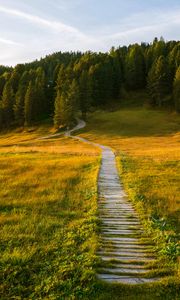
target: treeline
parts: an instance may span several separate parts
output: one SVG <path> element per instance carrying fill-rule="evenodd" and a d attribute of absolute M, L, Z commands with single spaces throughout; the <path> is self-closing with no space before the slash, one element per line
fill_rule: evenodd
<path fill-rule="evenodd" d="M 81 110 L 82 114 L 84 118 L 91 107 L 103 106 L 113 101 L 122 102 L 124 92 L 147 89 L 150 97 L 150 105 L 159 107 L 168 106 L 180 113 L 180 42 L 174 41 L 165 42 L 162 37 L 159 41 L 156 37 L 151 44 L 142 43 L 141 45 L 136 44 L 117 48 L 112 48 L 109 53 L 94 53 L 90 52 L 84 53 L 77 52 L 63 53 L 59 52 L 28 64 L 20 64 L 13 68 L 7 68 L 0 65 L 0 128 L 15 126 L 29 126 L 44 118 L 53 117 L 54 121 L 54 125 L 58 128 L 62 126 L 70 126 L 73 122 L 77 110 Z"/>

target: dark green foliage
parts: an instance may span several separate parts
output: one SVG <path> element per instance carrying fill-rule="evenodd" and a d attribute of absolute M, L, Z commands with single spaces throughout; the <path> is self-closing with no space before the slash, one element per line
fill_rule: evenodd
<path fill-rule="evenodd" d="M 168 59 L 169 64 L 170 78 L 172 84 L 175 76 L 175 74 L 177 69 L 180 64 L 180 43 L 178 43 L 178 44 L 174 46 L 169 54 Z"/>
<path fill-rule="evenodd" d="M 16 66 L 13 71 L 10 78 L 11 85 L 13 90 L 14 94 L 17 92 L 20 78 L 24 71 L 24 65 L 20 64 Z"/>
<path fill-rule="evenodd" d="M 91 99 L 92 91 L 91 80 L 88 72 L 87 71 L 83 71 L 80 77 L 79 84 L 79 105 L 82 115 L 83 118 L 86 119 L 86 115 L 91 104 Z"/>
<path fill-rule="evenodd" d="M 106 53 L 94 53 L 89 51 L 85 53 L 75 52 L 56 53 L 47 56 L 43 59 L 26 64 L 19 64 L 14 69 L 0 66 L 0 91 L 1 111 L 1 127 L 7 127 L 14 123 L 15 125 L 22 126 L 27 116 L 27 111 L 31 110 L 31 123 L 54 116 L 54 123 L 59 127 L 59 121 L 55 121 L 58 117 L 57 113 L 60 104 L 57 98 L 69 103 L 74 102 L 70 106 L 80 109 L 84 118 L 91 107 L 105 106 L 110 107 L 111 103 L 118 103 L 124 101 L 125 95 L 139 89 L 149 88 L 148 89 L 152 105 L 160 107 L 164 105 L 174 108 L 179 111 L 177 99 L 177 84 L 174 83 L 174 93 L 173 90 L 173 84 L 176 72 L 180 64 L 180 42 L 173 41 L 165 42 L 163 38 L 155 38 L 152 44 L 145 43 L 137 44 L 115 48 L 113 46 L 110 51 Z M 30 81 L 33 86 L 33 99 L 27 101 L 29 106 L 28 110 L 25 109 L 25 97 Z M 73 94 L 75 101 L 69 100 L 72 87 L 71 85 L 74 79 L 76 83 L 77 97 Z M 11 87 L 8 92 L 6 85 L 8 81 Z M 7 96 L 7 92 L 9 93 L 8 99 Z"/>
<path fill-rule="evenodd" d="M 34 111 L 36 95 L 35 94 L 35 87 L 32 81 L 30 81 L 25 95 L 25 105 L 24 109 L 25 125 L 27 126 L 32 125 L 32 123 L 34 119 Z"/>
<path fill-rule="evenodd" d="M 46 112 L 47 110 L 47 104 L 45 92 L 46 81 L 45 78 L 45 73 L 41 66 L 40 68 L 39 66 L 36 71 L 35 87 L 36 99 L 35 106 L 36 120 L 40 119 L 42 114 Z"/>
<path fill-rule="evenodd" d="M 54 123 L 54 124 L 56 128 L 63 127 L 67 127 L 71 126 L 74 121 L 76 108 L 78 104 L 79 98 L 79 88 L 77 83 L 75 79 L 73 79 L 73 74 L 72 69 L 69 65 L 69 67 L 65 69 L 65 67 L 61 65 L 59 72 L 57 82 L 57 95 L 55 101 Z"/>
<path fill-rule="evenodd" d="M 164 56 L 160 56 L 154 63 L 148 75 L 148 90 L 152 100 L 152 103 L 160 107 L 162 106 L 163 102 L 165 102 L 170 99 L 168 97 L 170 94 L 171 90 L 170 79 L 170 75 L 169 68 L 167 62 L 167 61 Z"/>
<path fill-rule="evenodd" d="M 6 127 L 10 125 L 14 119 L 13 112 L 14 99 L 14 95 L 12 87 L 11 82 L 12 81 L 8 80 L 5 85 L 3 90 L 2 101 L 2 107 L 3 121 L 3 125 Z"/>
<path fill-rule="evenodd" d="M 58 90 L 57 95 L 55 101 L 55 105 L 54 120 L 54 124 L 55 128 L 60 128 L 58 127 L 67 125 L 65 123 L 65 95 Z"/>
<path fill-rule="evenodd" d="M 14 111 L 15 119 L 18 125 L 20 125 L 20 126 L 24 124 L 24 109 L 25 97 L 27 89 L 29 82 L 29 73 L 26 71 L 25 71 L 22 76 L 20 80 L 18 89 L 16 94 L 15 99 Z"/>
<path fill-rule="evenodd" d="M 142 49 L 141 48 L 139 45 L 136 45 L 132 47 L 131 48 L 126 59 L 126 69 L 125 73 L 126 83 L 127 87 L 131 90 L 140 89 L 145 87 L 145 61 Z"/>
<path fill-rule="evenodd" d="M 177 70 L 174 81 L 173 90 L 173 94 L 174 98 L 175 108 L 177 112 L 180 112 L 180 65 L 179 68 Z"/>

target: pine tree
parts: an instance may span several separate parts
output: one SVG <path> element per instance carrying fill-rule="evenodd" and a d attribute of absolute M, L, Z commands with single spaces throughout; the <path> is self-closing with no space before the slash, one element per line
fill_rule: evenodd
<path fill-rule="evenodd" d="M 43 114 L 45 114 L 47 110 L 47 105 L 45 93 L 46 80 L 45 79 L 45 73 L 41 66 L 36 71 L 35 87 L 36 95 L 36 101 L 35 105 L 36 117 L 37 120 L 41 118 Z"/>
<path fill-rule="evenodd" d="M 64 66 L 65 65 L 62 65 L 59 70 L 57 81 L 56 90 L 58 90 L 60 93 L 61 94 L 64 88 L 64 84 L 65 85 L 67 81 L 67 77 L 66 70 Z"/>
<path fill-rule="evenodd" d="M 160 56 L 157 60 L 153 65 L 148 75 L 148 87 L 149 93 L 152 99 L 153 99 L 153 103 L 161 107 L 163 103 L 170 99 L 168 97 L 171 91 L 171 87 L 170 80 L 169 70 L 167 62 L 164 56 Z"/>
<path fill-rule="evenodd" d="M 0 131 L 3 127 L 3 112 L 2 101 L 0 101 Z"/>
<path fill-rule="evenodd" d="M 2 96 L 4 87 L 6 83 L 6 80 L 4 75 L 1 75 L 0 78 L 0 98 Z"/>
<path fill-rule="evenodd" d="M 64 127 L 69 127 L 74 123 L 75 115 L 77 104 L 79 100 L 79 91 L 78 86 L 75 80 L 73 80 L 71 84 L 66 86 L 63 91 L 58 90 L 57 95 L 55 102 L 55 103 L 54 124 L 55 128 Z"/>
<path fill-rule="evenodd" d="M 90 77 L 88 72 L 87 71 L 83 71 L 80 77 L 79 84 L 79 105 L 82 115 L 83 119 L 86 119 L 86 116 L 92 101 L 92 89 Z"/>
<path fill-rule="evenodd" d="M 24 109 L 25 97 L 27 89 L 29 82 L 29 73 L 26 71 L 25 71 L 22 76 L 20 80 L 18 90 L 15 96 L 15 100 L 14 111 L 15 119 L 18 125 L 20 125 L 20 126 L 24 124 Z"/>
<path fill-rule="evenodd" d="M 172 85 L 173 83 L 173 79 L 174 81 L 175 74 L 179 65 L 180 65 L 180 43 L 178 43 L 178 44 L 174 46 L 168 56 L 168 60 L 170 72 L 170 78 Z"/>
<path fill-rule="evenodd" d="M 126 59 L 125 76 L 126 84 L 128 88 L 128 89 L 133 90 L 143 88 L 145 87 L 145 61 L 143 53 L 141 47 L 138 45 L 136 45 L 132 47 L 129 52 Z"/>
<path fill-rule="evenodd" d="M 24 65 L 20 64 L 18 64 L 13 70 L 13 72 L 12 72 L 10 80 L 11 84 L 14 94 L 16 94 L 16 92 L 17 92 L 20 79 L 24 70 Z"/>
<path fill-rule="evenodd" d="M 76 80 L 74 78 L 73 80 L 69 87 L 68 94 L 68 121 L 69 125 L 71 125 L 75 119 L 75 116 L 77 109 L 79 103 L 80 97 L 79 87 Z"/>
<path fill-rule="evenodd" d="M 175 102 L 175 108 L 177 112 L 180 112 L 180 65 L 178 69 L 177 69 L 174 81 L 173 90 L 174 104 Z"/>
<path fill-rule="evenodd" d="M 5 126 L 9 126 L 12 122 L 14 119 L 13 110 L 14 100 L 14 96 L 13 91 L 10 80 L 8 80 L 5 85 L 3 91 L 2 100 L 3 118 L 3 119 Z"/>
<path fill-rule="evenodd" d="M 56 128 L 59 129 L 57 128 L 64 127 L 66 125 L 65 122 L 65 107 L 66 105 L 65 100 L 66 102 L 65 98 L 65 94 L 61 93 L 58 89 L 57 94 L 55 101 L 55 105 L 54 118 L 54 124 L 55 128 Z"/>
<path fill-rule="evenodd" d="M 31 80 L 30 82 L 27 89 L 25 96 L 25 105 L 24 110 L 25 122 L 25 126 L 33 125 L 32 124 L 33 122 L 35 117 L 34 114 L 34 104 L 35 100 L 34 85 Z"/>

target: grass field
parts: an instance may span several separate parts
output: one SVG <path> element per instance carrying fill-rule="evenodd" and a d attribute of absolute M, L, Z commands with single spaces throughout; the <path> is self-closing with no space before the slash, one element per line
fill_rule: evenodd
<path fill-rule="evenodd" d="M 133 107 L 133 109 L 121 108 L 123 109 L 113 112 L 101 111 L 90 114 L 87 126 L 81 136 L 95 142 L 112 147 L 116 154 L 120 175 L 127 193 L 129 197 L 133 202 L 146 229 L 152 238 L 159 257 L 159 267 L 167 265 L 171 271 L 175 271 L 175 275 L 172 280 L 172 286 L 176 281 L 178 288 L 180 281 L 180 266 L 178 262 L 179 256 L 180 202 L 180 175 L 179 171 L 180 163 L 180 116 L 173 113 Z M 171 288 L 162 286 L 157 288 L 154 284 L 154 293 L 152 286 L 150 291 L 143 297 L 142 292 L 138 291 L 136 296 L 135 290 L 127 294 L 125 299 L 165 299 L 178 299 L 178 296 L 168 295 Z M 120 297 L 120 293 L 116 287 L 112 293 L 112 289 L 107 287 L 107 292 L 104 296 L 104 299 L 124 299 Z M 163 296 L 157 294 L 162 290 L 166 291 Z M 173 291 L 177 290 L 174 286 Z"/>
<path fill-rule="evenodd" d="M 1 136 L 0 159 L 0 203 L 1 213 L 0 217 L 1 235 L 1 244 L 0 248 L 1 256 L 0 264 L 1 270 L 0 299 L 84 299 L 92 290 L 95 272 L 93 268 L 96 261 L 95 253 L 97 244 L 96 230 L 97 226 L 96 210 L 97 206 L 97 176 L 99 164 L 99 151 L 94 147 L 66 138 L 61 138 L 56 140 L 34 141 L 34 134 L 22 134 L 8 134 Z"/>
<path fill-rule="evenodd" d="M 179 226 L 178 214 L 180 210 L 180 201 L 179 196 L 180 192 L 179 185 L 179 178 L 180 142 L 180 117 L 174 114 L 169 114 L 165 112 L 142 109 L 135 109 L 131 110 L 123 109 L 123 110 L 109 113 L 105 112 L 97 112 L 91 115 L 89 119 L 88 125 L 85 130 L 86 131 L 82 136 L 90 140 L 112 147 L 117 155 L 117 159 L 120 158 L 122 167 L 123 177 L 126 187 L 129 186 L 128 181 L 139 190 L 130 189 L 133 193 L 136 192 L 136 195 L 143 199 L 147 199 L 145 202 L 147 213 L 157 215 L 171 219 L 176 227 Z"/>
<path fill-rule="evenodd" d="M 176 277 L 172 276 L 167 282 L 133 287 L 120 285 L 105 285 L 95 280 L 95 269 L 97 258 L 95 254 L 98 244 L 97 191 L 97 177 L 100 164 L 100 149 L 69 138 L 62 137 L 45 140 L 38 140 L 39 136 L 44 136 L 52 131 L 49 125 L 27 131 L 21 131 L 7 132 L 0 135 L 0 203 L 1 213 L 0 217 L 1 235 L 0 251 L 1 255 L 0 265 L 2 278 L 0 286 L 1 291 L 0 298 L 4 300 L 15 299 L 51 299 L 68 300 L 72 299 L 103 300 L 152 300 L 159 299 L 178 300 L 178 265 L 175 259 L 177 255 L 177 233 L 179 229 L 179 181 L 178 172 L 180 153 L 180 118 L 176 114 L 133 107 L 128 109 L 124 107 L 116 112 L 98 111 L 89 116 L 87 127 L 78 134 L 88 139 L 112 147 L 117 155 L 117 163 L 124 186 L 131 200 L 135 203 L 144 224 L 152 237 L 160 254 L 160 264 L 166 264 L 175 271 Z M 165 243 L 170 237 L 172 242 Z"/>

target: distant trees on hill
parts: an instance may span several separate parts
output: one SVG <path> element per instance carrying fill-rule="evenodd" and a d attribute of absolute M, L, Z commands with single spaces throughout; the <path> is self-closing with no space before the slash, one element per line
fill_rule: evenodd
<path fill-rule="evenodd" d="M 57 53 L 48 56 L 41 60 L 26 64 L 20 64 L 13 68 L 0 66 L 0 128 L 12 126 L 29 126 L 42 119 L 50 116 L 54 118 L 54 124 L 57 128 L 65 126 L 71 126 L 74 120 L 76 111 L 80 110 L 84 119 L 91 106 L 95 107 L 105 105 L 114 101 L 121 101 L 121 94 L 123 90 L 132 91 L 147 88 L 151 101 L 152 106 L 162 107 L 167 104 L 180 113 L 180 42 L 173 41 L 165 42 L 162 37 L 159 41 L 156 37 L 151 44 L 142 43 L 141 45 L 136 44 L 117 48 L 112 48 L 109 53 L 96 53 L 88 52 L 84 53 L 76 52 Z"/>

